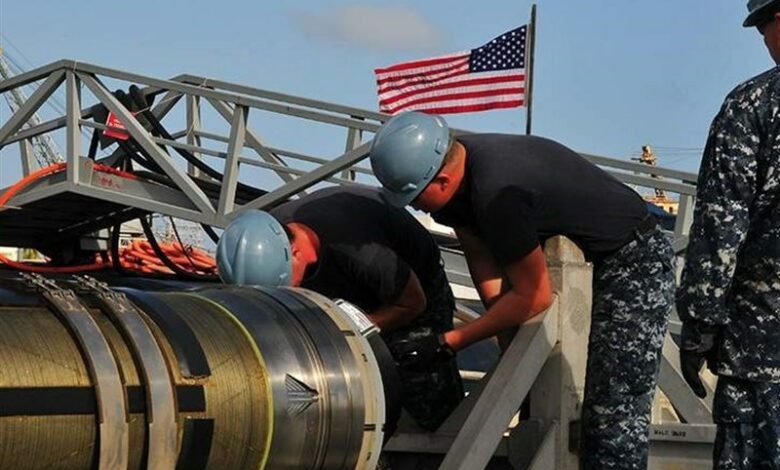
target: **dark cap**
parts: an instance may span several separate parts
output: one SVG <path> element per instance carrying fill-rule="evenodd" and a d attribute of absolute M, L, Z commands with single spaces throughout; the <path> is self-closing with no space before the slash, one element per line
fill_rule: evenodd
<path fill-rule="evenodd" d="M 769 19 L 768 16 L 772 15 L 780 9 L 780 0 L 748 0 L 747 7 L 749 14 L 743 23 L 743 27 L 750 27 L 758 25 Z"/>

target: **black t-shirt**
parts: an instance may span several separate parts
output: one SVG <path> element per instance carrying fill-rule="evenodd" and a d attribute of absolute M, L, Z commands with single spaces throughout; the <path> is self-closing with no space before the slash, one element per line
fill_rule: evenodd
<path fill-rule="evenodd" d="M 282 223 L 299 222 L 309 227 L 319 236 L 321 246 L 318 263 L 306 273 L 302 286 L 334 298 L 343 298 L 369 312 L 396 299 L 408 282 L 411 270 L 417 275 L 428 300 L 430 310 L 442 295 L 442 280 L 444 276 L 439 249 L 432 237 L 408 211 L 388 206 L 376 190 L 363 188 L 331 187 L 314 192 L 299 199 L 282 204 L 270 212 Z"/>
<path fill-rule="evenodd" d="M 523 258 L 548 238 L 555 235 L 565 235 L 579 245 L 588 259 L 596 259 L 620 248 L 630 236 L 632 231 L 647 214 L 646 204 L 637 193 L 572 150 L 551 140 L 533 136 L 494 134 L 475 134 L 457 137 L 467 150 L 466 170 L 463 182 L 453 199 L 441 210 L 431 215 L 437 222 L 454 227 L 469 227 L 485 240 L 498 263 L 504 266 Z"/>

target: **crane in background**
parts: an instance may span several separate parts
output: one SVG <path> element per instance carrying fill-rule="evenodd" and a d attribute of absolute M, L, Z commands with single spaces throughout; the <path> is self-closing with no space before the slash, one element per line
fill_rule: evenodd
<path fill-rule="evenodd" d="M 677 214 L 678 212 L 679 201 L 668 196 L 666 192 L 660 188 L 654 188 L 655 195 L 653 196 L 644 195 L 643 198 L 647 201 L 661 208 L 669 214 Z M 642 148 L 642 153 L 640 157 L 631 158 L 631 160 L 640 162 L 649 166 L 657 166 L 657 158 L 650 145 L 644 145 Z M 659 175 L 651 175 L 652 178 L 658 179 L 662 179 Z"/>

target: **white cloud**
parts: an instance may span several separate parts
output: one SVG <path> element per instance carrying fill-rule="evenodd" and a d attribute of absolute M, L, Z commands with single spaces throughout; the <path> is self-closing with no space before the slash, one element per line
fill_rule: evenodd
<path fill-rule="evenodd" d="M 290 13 L 291 21 L 306 34 L 314 38 L 352 46 L 382 51 L 433 50 L 439 46 L 442 40 L 442 34 L 419 13 L 405 6 L 385 5 L 366 5 L 350 4 L 320 13 L 304 12 L 299 11 Z"/>

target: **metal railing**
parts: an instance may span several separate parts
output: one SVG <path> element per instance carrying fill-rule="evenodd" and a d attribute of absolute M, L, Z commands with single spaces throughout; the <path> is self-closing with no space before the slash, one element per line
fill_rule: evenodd
<path fill-rule="evenodd" d="M 69 60 L 62 60 L 0 82 L 0 94 L 34 82 L 40 82 L 38 89 L 21 108 L 2 122 L 0 128 L 0 148 L 18 142 L 22 158 L 27 158 L 26 149 L 31 138 L 64 129 L 66 133 L 68 176 L 58 189 L 116 201 L 135 207 L 221 227 L 225 225 L 241 210 L 266 207 L 275 204 L 322 182 L 338 184 L 372 184 L 371 171 L 366 165 L 358 165 L 367 155 L 369 144 L 366 139 L 390 116 L 382 113 L 190 75 L 181 75 L 166 81 L 137 74 Z M 186 197 L 185 201 L 161 201 L 142 193 L 121 193 L 100 185 L 79 176 L 81 165 L 75 164 L 84 156 L 81 129 L 106 130 L 105 122 L 94 122 L 95 110 L 104 107 L 123 122 L 130 136 Z M 644 188 L 658 188 L 680 195 L 680 211 L 675 236 L 677 248 L 684 248 L 695 189 L 695 174 L 586 154 L 582 155 L 628 184 Z M 268 140 L 247 124 L 255 113 L 275 117 L 293 118 L 303 137 L 313 125 L 343 128 L 343 153 L 335 155 L 315 155 Z M 108 82 L 139 86 L 147 98 L 161 97 L 151 111 L 159 120 L 163 120 L 173 139 L 165 139 L 154 135 L 142 126 L 109 90 L 104 83 Z M 221 190 L 218 201 L 210 200 L 199 186 L 196 178 L 205 178 L 202 173 L 174 152 L 166 153 L 163 148 L 185 151 L 202 158 L 210 158 L 211 166 L 222 175 Z M 276 184 L 265 188 L 269 193 L 241 204 L 235 202 L 238 181 L 249 181 L 244 176 L 250 166 L 275 176 Z M 66 90 L 67 110 L 65 115 L 29 128 L 21 128 L 63 83 Z M 227 133 L 207 129 L 202 120 L 204 113 L 219 117 L 228 127 Z M 83 106 L 85 92 L 91 94 L 94 102 L 91 106 Z M 27 202 L 35 200 L 34 194 L 23 198 Z"/>

